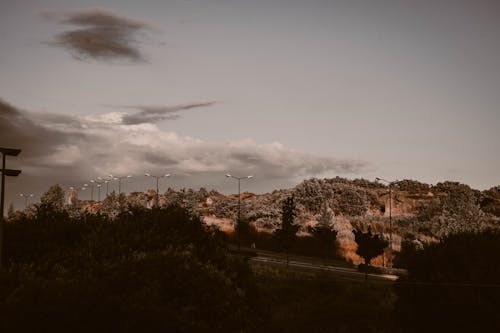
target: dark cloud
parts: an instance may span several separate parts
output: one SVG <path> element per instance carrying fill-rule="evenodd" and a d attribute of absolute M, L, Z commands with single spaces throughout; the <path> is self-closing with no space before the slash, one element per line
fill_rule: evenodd
<path fill-rule="evenodd" d="M 217 101 L 210 101 L 206 102 L 191 103 L 175 106 L 126 106 L 129 108 L 138 110 L 138 113 L 128 114 L 124 115 L 122 119 L 122 123 L 129 125 L 145 123 L 155 123 L 164 120 L 171 120 L 176 119 L 180 116 L 176 112 L 202 107 L 206 107 L 211 106 L 217 103 Z"/>
<path fill-rule="evenodd" d="M 100 9 L 89 9 L 64 12 L 46 12 L 42 14 L 49 19 L 58 23 L 79 26 L 80 28 L 73 30 L 63 32 L 57 35 L 49 44 L 65 48 L 71 51 L 76 58 L 81 59 L 109 60 L 122 59 L 134 61 L 144 61 L 144 57 L 138 49 L 139 42 L 137 38 L 141 32 L 152 29 L 149 24 L 114 14 L 112 12 Z"/>
<path fill-rule="evenodd" d="M 33 121 L 33 114 L 18 109 L 6 102 L 0 99 L 0 142 L 4 145 L 12 146 L 23 150 L 22 159 L 28 159 L 35 163 L 42 163 L 41 157 L 46 156 L 53 153 L 61 146 L 79 139 L 83 139 L 82 133 L 70 133 L 48 128 Z M 66 122 L 70 119 L 66 116 L 61 116 Z"/>

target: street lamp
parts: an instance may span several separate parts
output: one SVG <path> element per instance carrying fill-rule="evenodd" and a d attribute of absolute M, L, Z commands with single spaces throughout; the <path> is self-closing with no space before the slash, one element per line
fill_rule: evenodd
<path fill-rule="evenodd" d="M 2 167 L 1 171 L 2 173 L 1 180 L 0 215 L 0 271 L 2 268 L 2 260 L 3 234 L 4 211 L 5 187 L 5 176 L 10 176 L 17 177 L 21 172 L 21 170 L 6 169 L 6 156 L 17 156 L 21 151 L 20 149 L 4 148 L 0 148 L 0 152 L 2 153 Z"/>
<path fill-rule="evenodd" d="M 20 197 L 24 197 L 25 201 L 25 208 L 27 208 L 28 203 L 28 199 L 34 197 L 34 194 L 30 193 L 31 194 L 24 193 L 19 194 Z"/>
<path fill-rule="evenodd" d="M 69 188 L 72 192 L 76 193 L 76 197 L 78 200 L 78 193 L 81 189 L 83 191 L 87 190 L 87 187 L 84 187 L 86 186 L 89 186 L 86 184 L 83 185 L 85 186 L 83 187 L 79 188 L 72 186 L 69 187 Z"/>
<path fill-rule="evenodd" d="M 97 177 L 98 180 L 91 179 L 90 182 L 97 185 L 98 191 L 98 201 L 100 201 L 100 197 L 102 184 L 107 183 L 107 181 L 104 181 L 98 179 L 102 177 Z M 93 188 L 92 189 L 93 191 Z"/>
<path fill-rule="evenodd" d="M 389 233 L 389 246 L 392 251 L 392 184 L 398 180 L 393 181 L 389 181 L 382 178 L 376 177 L 376 181 L 381 181 L 387 183 L 389 187 L 389 220 L 390 224 Z"/>
<path fill-rule="evenodd" d="M 162 178 L 170 177 L 171 176 L 170 174 L 166 174 L 158 176 L 156 175 L 152 175 L 148 173 L 145 173 L 145 176 L 150 177 L 156 178 L 156 205 L 158 208 L 159 204 L 159 179 Z"/>
<path fill-rule="evenodd" d="M 118 180 L 119 184 L 119 196 L 121 193 L 121 181 L 122 179 L 131 178 L 132 176 L 133 175 L 122 176 L 120 177 L 114 176 L 111 174 L 109 174 L 109 177 L 113 180 Z"/>
<path fill-rule="evenodd" d="M 106 184 L 106 196 L 108 196 L 109 192 L 109 183 L 114 179 L 112 178 L 108 178 L 98 177 L 96 178 Z"/>
<path fill-rule="evenodd" d="M 100 201 L 101 190 L 102 184 L 103 183 L 98 183 L 97 187 L 98 189 L 98 201 Z"/>
<path fill-rule="evenodd" d="M 234 176 L 230 174 L 226 174 L 226 177 L 236 179 L 238 182 L 238 215 L 237 226 L 241 229 L 240 221 L 241 219 L 241 190 L 240 192 L 241 187 L 240 185 L 241 181 L 241 180 L 254 178 L 253 177 L 252 175 L 241 177 Z M 240 250 L 241 242 L 240 231 L 242 230 L 238 230 L 237 234 L 238 240 L 238 251 Z M 235 230 L 236 232 L 236 227 Z"/>
<path fill-rule="evenodd" d="M 95 180 L 93 179 L 90 180 L 91 185 L 90 185 L 86 183 L 84 185 L 85 188 L 89 188 L 91 189 L 91 193 L 90 200 L 93 201 L 93 197 L 94 185 Z"/>

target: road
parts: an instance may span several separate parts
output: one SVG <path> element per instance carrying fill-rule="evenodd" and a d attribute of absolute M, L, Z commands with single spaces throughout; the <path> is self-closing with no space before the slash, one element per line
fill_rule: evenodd
<path fill-rule="evenodd" d="M 288 267 L 295 270 L 308 271 L 323 271 L 331 273 L 336 278 L 344 280 L 357 281 L 365 281 L 365 273 L 359 272 L 354 265 L 348 263 L 340 260 L 330 260 L 318 258 L 302 256 L 291 254 L 289 257 Z M 286 266 L 286 254 L 269 251 L 246 248 L 243 250 L 249 253 L 253 252 L 254 256 L 249 257 L 250 264 L 260 265 L 269 265 Z M 390 274 L 377 274 L 369 273 L 366 277 L 367 280 L 374 282 L 378 282 L 391 283 L 397 280 L 398 276 Z"/>

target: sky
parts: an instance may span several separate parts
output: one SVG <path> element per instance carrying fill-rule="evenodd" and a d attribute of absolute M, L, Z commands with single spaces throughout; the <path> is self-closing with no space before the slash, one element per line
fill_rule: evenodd
<path fill-rule="evenodd" d="M 500 184 L 500 2 L 493 0 L 329 0 L 254 0 L 113 1 L 59 0 L 0 0 L 0 146 L 23 149 L 18 157 L 7 157 L 7 167 L 22 169 L 20 177 L 7 179 L 7 203 L 25 204 L 19 193 L 34 193 L 37 199 L 51 184 L 79 187 L 96 177 L 134 175 L 121 183 L 124 192 L 143 191 L 157 184 L 143 173 L 172 174 L 159 182 L 163 192 L 168 186 L 216 189 L 226 194 L 237 191 L 235 180 L 224 177 L 227 172 L 238 176 L 255 175 L 243 184 L 242 190 L 259 193 L 290 187 L 310 177 L 413 179 L 428 183 L 458 181 L 482 190 Z"/>

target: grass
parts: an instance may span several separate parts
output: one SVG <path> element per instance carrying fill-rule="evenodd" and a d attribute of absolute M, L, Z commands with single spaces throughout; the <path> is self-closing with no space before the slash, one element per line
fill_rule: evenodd
<path fill-rule="evenodd" d="M 261 265 L 252 265 L 257 285 L 256 306 L 262 320 L 256 331 L 275 332 L 394 332 L 392 314 L 396 298 L 391 285 L 339 280 L 329 273 L 315 273 L 289 270 L 285 267 Z"/>

